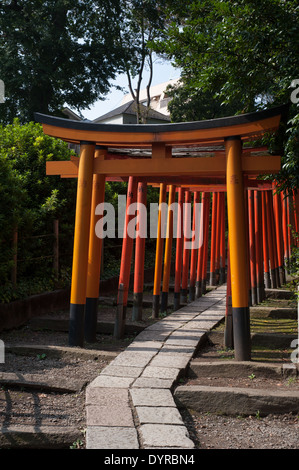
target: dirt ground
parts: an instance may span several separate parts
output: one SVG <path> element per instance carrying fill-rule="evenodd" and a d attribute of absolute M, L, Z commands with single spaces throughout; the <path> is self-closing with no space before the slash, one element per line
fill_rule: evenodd
<path fill-rule="evenodd" d="M 299 449 L 299 414 L 289 414 L 260 416 L 259 411 L 253 416 L 228 416 L 212 413 L 200 413 L 193 410 L 182 410 L 182 415 L 191 437 L 197 448 L 208 449 Z M 185 379 L 185 385 L 202 385 L 264 389 L 272 390 L 299 391 L 299 379 L 293 376 L 287 377 L 266 378 L 258 374 L 251 374 L 244 377 L 203 377 L 189 378 Z M 211 335 L 209 341 L 197 352 L 196 359 L 209 362 L 233 360 L 233 351 L 225 348 L 219 339 L 219 334 L 224 332 L 224 323 L 216 329 L 217 335 Z M 251 332 L 261 332 L 291 334 L 298 331 L 298 322 L 288 319 L 280 320 L 256 314 L 256 318 L 251 318 Z M 252 361 L 256 363 L 260 362 L 281 365 L 290 363 L 291 349 L 271 348 L 257 344 L 252 346 Z M 262 305 L 275 308 L 285 308 L 296 307 L 295 301 L 282 299 L 266 299 Z"/>
<path fill-rule="evenodd" d="M 80 431 L 82 438 L 78 442 L 70 443 L 71 448 L 85 448 L 85 390 L 86 384 L 91 382 L 109 362 L 109 358 L 88 358 L 63 356 L 59 358 L 39 354 L 23 356 L 7 353 L 4 364 L 0 364 L 0 372 L 12 372 L 24 377 L 29 374 L 37 381 L 46 378 L 53 383 L 56 379 L 68 383 L 85 380 L 85 386 L 74 392 L 60 393 L 40 388 L 33 390 L 10 386 L 0 386 L 0 426 L 7 428 L 16 424 L 31 425 L 38 427 L 46 425 L 74 427 Z M 282 415 L 261 417 L 257 415 L 248 417 L 215 415 L 211 413 L 201 413 L 185 410 L 182 415 L 191 437 L 198 448 L 209 449 L 299 449 L 299 426 L 298 415 Z M 31 344 L 68 346 L 68 336 L 66 332 L 54 332 L 43 330 L 35 331 L 27 325 L 12 331 L 2 332 L 0 336 L 5 344 Z M 257 377 L 238 379 L 222 379 L 218 378 L 200 379 L 205 385 L 258 387 L 290 390 L 299 389 L 298 379 L 292 380 L 273 380 Z M 134 337 L 128 335 L 121 341 L 113 341 L 111 335 L 98 334 L 96 344 L 87 345 L 88 349 L 111 351 L 118 353 L 127 347 Z M 204 360 L 219 360 L 219 356 L 230 359 L 233 352 L 221 350 L 217 344 L 208 344 L 197 354 Z M 115 307 L 106 306 L 101 312 L 101 321 L 113 318 L 115 314 Z M 289 352 L 282 350 L 279 361 L 287 361 Z M 67 312 L 61 312 L 54 317 L 67 318 Z M 142 325 L 150 324 L 149 311 Z M 185 383 L 194 384 L 194 379 L 188 379 Z"/>

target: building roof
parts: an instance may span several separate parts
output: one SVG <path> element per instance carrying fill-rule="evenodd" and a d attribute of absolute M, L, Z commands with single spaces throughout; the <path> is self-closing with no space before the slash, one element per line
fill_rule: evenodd
<path fill-rule="evenodd" d="M 162 100 L 163 98 L 165 93 L 168 85 L 174 85 L 179 82 L 179 78 L 175 78 L 177 79 L 172 79 L 166 82 L 161 83 L 157 85 L 151 86 L 150 91 L 150 93 L 151 99 L 155 97 L 161 97 Z M 146 100 L 147 98 L 147 90 L 145 89 L 141 89 L 139 97 L 140 101 Z M 122 104 L 128 103 L 131 99 L 131 94 L 129 93 L 124 96 L 122 100 Z"/>
<path fill-rule="evenodd" d="M 136 108 L 135 103 L 132 99 L 130 102 L 128 102 L 101 116 L 92 121 L 94 123 L 99 123 L 109 118 L 123 114 L 133 115 L 136 116 Z M 170 122 L 170 118 L 167 116 L 154 110 L 150 109 L 149 112 L 148 117 L 154 119 L 162 120 L 163 121 Z"/>

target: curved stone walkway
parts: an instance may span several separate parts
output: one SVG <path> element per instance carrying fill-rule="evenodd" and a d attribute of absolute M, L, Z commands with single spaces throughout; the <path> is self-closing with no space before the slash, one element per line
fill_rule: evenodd
<path fill-rule="evenodd" d="M 226 286 L 223 285 L 147 328 L 137 336 L 133 342 L 111 362 L 87 388 L 86 395 L 86 412 L 87 416 L 86 449 L 107 449 L 176 448 L 193 449 L 194 445 L 190 438 L 173 398 L 173 387 L 184 374 L 188 365 L 207 332 L 218 324 L 225 317 L 226 295 Z"/>

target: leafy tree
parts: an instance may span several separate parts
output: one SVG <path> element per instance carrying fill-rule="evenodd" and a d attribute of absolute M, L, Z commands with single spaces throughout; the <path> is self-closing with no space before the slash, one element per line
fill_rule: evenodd
<path fill-rule="evenodd" d="M 3 275 L 8 273 L 12 258 L 12 239 L 13 231 L 17 226 L 19 235 L 18 246 L 18 258 L 23 261 L 18 266 L 18 273 L 25 276 L 28 272 L 32 275 L 51 273 L 51 265 L 52 243 L 51 238 L 46 239 L 44 235 L 53 233 L 53 218 L 60 218 L 61 235 L 60 239 L 61 253 L 68 253 L 70 261 L 72 251 L 76 190 L 76 179 L 61 180 L 59 176 L 46 176 L 46 162 L 52 160 L 68 160 L 71 153 L 66 143 L 60 140 L 44 135 L 41 125 L 31 122 L 22 126 L 17 119 L 12 125 L 0 126 L 0 206 L 1 240 L 2 255 L 0 273 L 2 282 L 9 279 Z M 31 258 L 42 258 L 32 265 Z M 50 256 L 44 261 L 42 256 Z"/>
<path fill-rule="evenodd" d="M 248 112 L 289 102 L 291 92 L 290 85 L 297 76 L 299 68 L 299 13 L 297 0 L 284 1 L 280 0 L 198 0 L 183 2 L 173 0 L 168 2 L 167 14 L 169 19 L 166 39 L 156 43 L 155 49 L 173 60 L 175 65 L 182 69 L 182 89 L 187 90 L 188 101 L 191 108 L 201 93 L 211 93 L 216 102 L 233 106 L 237 103 L 236 113 Z M 270 141 L 272 149 L 281 152 L 283 156 L 280 178 L 281 183 L 293 187 L 298 187 L 299 179 L 298 107 L 291 102 L 288 126 L 275 141 Z M 180 90 L 181 95 L 184 99 L 184 91 Z"/>
<path fill-rule="evenodd" d="M 165 25 L 165 0 L 154 1 L 152 0 L 121 0 L 123 14 L 122 19 L 122 27 L 120 30 L 120 42 L 123 48 L 125 57 L 125 69 L 128 79 L 128 84 L 132 98 L 135 102 L 137 117 L 137 123 L 144 123 L 146 121 L 150 107 L 150 89 L 152 81 L 154 68 L 154 59 L 152 47 L 152 41 L 162 38 Z M 145 69 L 149 69 L 149 78 L 146 86 L 147 92 L 146 107 L 140 101 L 140 97 L 141 85 Z M 137 84 L 134 90 L 132 80 L 137 77 Z"/>
<path fill-rule="evenodd" d="M 79 110 L 90 105 L 109 91 L 109 80 L 115 78 L 117 72 L 122 70 L 123 56 L 118 39 L 120 7 L 118 0 L 2 0 L 0 7 L 0 61 L 1 79 L 5 82 L 6 97 L 5 104 L 0 105 L 0 117 L 3 122 L 12 122 L 14 117 L 19 117 L 22 122 L 33 119 L 33 112 L 52 113 L 58 114 L 65 104 Z"/>
<path fill-rule="evenodd" d="M 0 158 L 0 224 L 1 228 L 0 235 L 0 244 L 1 248 L 0 253 L 0 280 L 7 279 L 10 274 L 10 270 L 12 266 L 13 254 L 12 238 L 13 232 L 13 228 L 19 224 L 22 214 L 22 208 L 24 200 L 26 196 L 25 192 L 22 186 L 22 177 L 15 172 L 9 159 L 1 155 Z"/>
<path fill-rule="evenodd" d="M 199 88 L 190 87 L 186 84 L 180 81 L 178 84 L 168 86 L 167 90 L 167 94 L 171 99 L 168 105 L 168 108 L 173 122 L 196 121 L 206 119 L 212 119 L 231 115 L 235 114 L 238 109 L 239 103 L 235 102 L 231 104 L 223 103 L 221 99 L 217 98 L 211 90 L 203 91 Z"/>

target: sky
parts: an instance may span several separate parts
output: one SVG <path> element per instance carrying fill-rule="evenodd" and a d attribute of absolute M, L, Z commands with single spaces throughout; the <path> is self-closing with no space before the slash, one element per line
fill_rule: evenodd
<path fill-rule="evenodd" d="M 95 119 L 120 106 L 124 94 L 129 93 L 128 83 L 126 73 L 118 76 L 116 80 L 110 83 L 124 87 L 124 92 L 111 88 L 111 92 L 106 96 L 104 101 L 101 100 L 95 103 L 90 109 L 86 109 L 81 111 L 84 117 L 85 118 L 91 120 Z M 162 61 L 160 60 L 154 63 L 152 86 L 165 82 L 171 79 L 179 78 L 180 74 L 180 71 L 172 66 L 170 62 Z M 141 88 L 146 88 L 149 72 L 145 71 Z M 137 79 L 133 80 L 133 86 L 136 85 Z"/>

